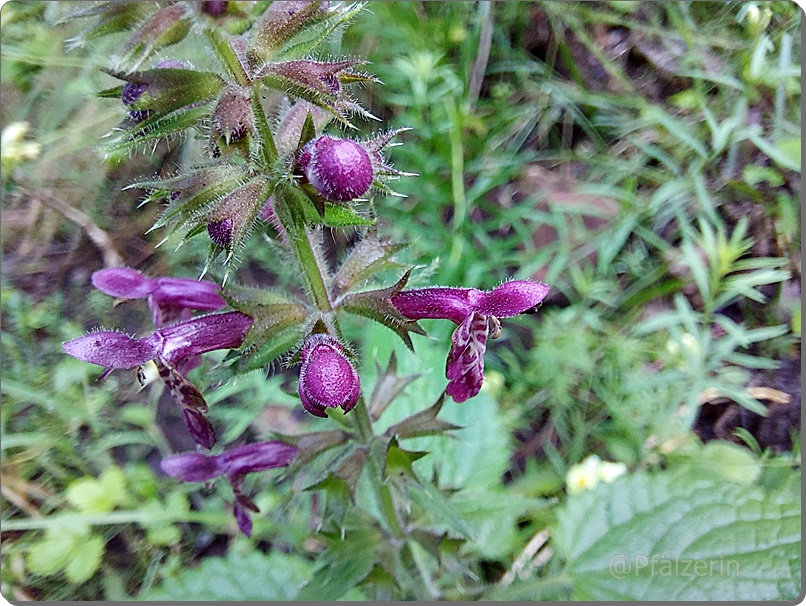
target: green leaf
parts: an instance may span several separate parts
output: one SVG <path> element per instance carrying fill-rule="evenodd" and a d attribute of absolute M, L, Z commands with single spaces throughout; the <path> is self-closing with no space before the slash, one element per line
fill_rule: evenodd
<path fill-rule="evenodd" d="M 373 222 L 362 217 L 348 207 L 335 204 L 325 203 L 324 224 L 330 227 L 369 226 L 373 224 Z"/>
<path fill-rule="evenodd" d="M 443 405 L 445 397 L 444 392 L 434 405 L 407 418 L 393 425 L 386 430 L 386 435 L 390 437 L 396 437 L 399 439 L 409 438 L 427 435 L 440 434 L 454 430 L 461 429 L 461 426 L 457 425 L 445 420 L 436 418 Z M 408 380 L 404 385 L 417 376 L 417 374 L 412 377 L 406 377 Z"/>
<path fill-rule="evenodd" d="M 167 579 L 159 586 L 153 588 L 139 598 L 145 601 L 276 601 L 281 601 L 294 599 L 300 586 L 309 576 L 309 564 L 300 558 L 275 551 L 265 554 L 255 551 L 244 554 L 231 551 L 225 558 L 211 557 L 205 558 L 197 568 L 182 568 L 177 575 Z"/>
<path fill-rule="evenodd" d="M 74 507 L 84 512 L 91 513 L 105 513 L 111 511 L 125 500 L 127 495 L 125 485 L 125 480 L 121 469 L 117 467 L 110 467 L 97 479 L 87 477 L 76 480 L 69 485 L 66 492 L 66 499 Z"/>
<path fill-rule="evenodd" d="M 567 570 L 574 581 L 573 598 L 585 600 L 793 600 L 800 593 L 800 499 L 798 494 L 765 494 L 758 488 L 717 481 L 640 473 L 620 478 L 612 484 L 600 484 L 595 490 L 571 497 L 557 513 L 557 524 L 552 536 L 557 551 L 567 562 Z"/>
<path fill-rule="evenodd" d="M 64 569 L 66 578 L 73 583 L 82 583 L 88 580 L 97 571 L 100 566 L 105 549 L 105 542 L 100 536 L 91 536 L 89 539 L 82 541 L 78 547 L 71 552 L 71 558 Z"/>
<path fill-rule="evenodd" d="M 26 559 L 27 567 L 31 573 L 45 576 L 54 574 L 63 569 L 73 551 L 75 543 L 74 536 L 67 532 L 57 532 L 49 531 L 42 540 L 35 543 L 29 548 Z"/>
<path fill-rule="evenodd" d="M 346 293 L 356 284 L 362 283 L 378 273 L 386 269 L 402 267 L 401 265 L 393 260 L 394 255 L 407 245 L 403 243 L 395 243 L 387 241 L 381 241 L 378 236 L 377 227 L 373 226 L 369 229 L 364 237 L 353 248 L 341 264 L 333 279 L 333 284 L 338 293 Z"/>
<path fill-rule="evenodd" d="M 111 155 L 123 151 L 128 151 L 146 142 L 167 137 L 174 133 L 181 132 L 196 125 L 202 119 L 208 116 L 210 112 L 209 107 L 205 105 L 200 107 L 182 108 L 165 115 L 154 116 L 145 120 L 128 130 L 122 130 L 119 135 L 104 146 L 104 151 Z"/>
<path fill-rule="evenodd" d="M 319 557 L 320 566 L 309 583 L 297 594 L 297 600 L 304 601 L 310 600 L 323 601 L 338 600 L 370 574 L 375 562 L 375 546 L 383 544 L 383 540 L 376 530 L 368 528 L 357 530 L 346 530 L 342 536 L 330 537 L 330 545 L 327 551 Z"/>

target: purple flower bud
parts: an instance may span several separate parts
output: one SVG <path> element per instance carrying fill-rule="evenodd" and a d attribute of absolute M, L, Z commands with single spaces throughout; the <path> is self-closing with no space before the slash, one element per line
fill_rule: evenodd
<path fill-rule="evenodd" d="M 207 229 L 210 239 L 217 245 L 227 250 L 231 246 L 233 234 L 233 222 L 232 218 L 226 218 L 220 221 L 214 221 L 207 224 Z"/>
<path fill-rule="evenodd" d="M 148 84 L 135 82 L 127 82 L 122 91 L 122 101 L 125 105 L 129 106 L 134 104 L 146 90 Z"/>
<path fill-rule="evenodd" d="M 202 11 L 207 14 L 215 17 L 219 16 L 223 14 L 227 11 L 228 3 L 227 1 L 203 1 L 202 4 Z"/>
<path fill-rule="evenodd" d="M 162 278 L 150 279 L 133 269 L 125 267 L 117 267 L 93 272 L 92 283 L 96 288 L 109 295 L 124 299 L 132 299 L 147 298 L 155 326 L 160 327 L 168 322 L 181 319 L 185 320 L 190 318 L 189 310 L 214 311 L 226 306 L 226 302 L 217 294 L 218 288 L 214 282 L 179 278 Z"/>
<path fill-rule="evenodd" d="M 249 92 L 245 89 L 233 85 L 226 88 L 221 95 L 212 116 L 211 125 L 211 147 L 215 147 L 219 138 L 223 139 L 226 145 L 240 141 L 250 132 L 255 130 L 255 121 Z"/>
<path fill-rule="evenodd" d="M 361 145 L 351 140 L 334 138 L 324 135 L 309 143 L 303 151 L 300 158 L 300 165 L 303 169 L 308 180 L 314 188 L 328 200 L 344 202 L 361 196 L 369 190 L 373 180 L 373 165 L 368 153 Z M 311 154 L 309 158 L 305 157 L 307 153 Z"/>
<path fill-rule="evenodd" d="M 329 407 L 341 407 L 346 414 L 355 406 L 360 395 L 360 382 L 357 372 L 344 354 L 343 346 L 334 338 L 325 334 L 310 334 L 305 340 L 300 352 L 302 363 L 299 385 L 299 395 L 302 403 L 306 410 L 315 416 L 326 417 L 325 409 Z"/>
<path fill-rule="evenodd" d="M 452 336 L 452 343 L 446 363 L 446 378 L 450 381 L 445 391 L 457 402 L 463 402 L 477 394 L 482 386 L 484 365 L 483 357 L 491 325 L 494 329 L 492 338 L 496 338 L 500 329 L 498 318 L 515 316 L 535 309 L 548 293 L 549 288 L 546 284 L 532 281 L 509 281 L 501 284 L 491 291 L 463 288 L 435 287 L 403 291 L 393 294 L 390 298 L 392 305 L 408 320 L 433 319 L 449 319 L 458 325 Z"/>

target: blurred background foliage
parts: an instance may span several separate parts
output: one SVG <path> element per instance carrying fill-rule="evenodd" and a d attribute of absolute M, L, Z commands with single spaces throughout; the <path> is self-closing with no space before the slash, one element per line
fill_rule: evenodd
<path fill-rule="evenodd" d="M 433 452 L 417 463 L 447 488 L 462 489 L 452 504 L 475 533 L 463 552 L 424 557 L 418 564 L 438 597 L 642 597 L 628 588 L 574 584 L 574 570 L 594 567 L 567 537 L 591 512 L 582 501 L 614 499 L 662 471 L 698 478 L 722 497 L 752 511 L 764 494 L 799 519 L 800 450 L 800 286 L 801 12 L 792 2 L 611 2 L 370 2 L 330 50 L 371 60 L 370 70 L 386 84 L 360 91 L 364 105 L 390 127 L 413 127 L 391 154 L 396 167 L 420 174 L 395 184 L 408 197 L 376 199 L 382 233 L 410 244 L 400 258 L 418 268 L 411 283 L 492 287 L 507 277 L 544 279 L 553 289 L 538 314 L 511 320 L 487 354 L 487 380 L 479 398 L 443 409 L 447 419 L 465 426 L 457 440 L 419 438 L 410 445 Z M 156 248 L 161 233 L 144 235 L 158 210 L 124 187 L 143 174 L 167 174 L 198 155 L 203 143 L 193 138 L 159 143 L 143 155 L 105 157 L 102 137 L 122 119 L 123 105 L 93 96 L 113 83 L 102 71 L 121 40 L 113 36 L 75 45 L 83 23 L 59 21 L 77 3 L 9 2 L 2 8 L 2 416 L 2 594 L 16 600 L 165 598 L 292 599 L 300 582 L 310 577 L 324 540 L 316 535 L 317 503 L 307 492 L 288 490 L 272 473 L 252 480 L 260 511 L 253 542 L 238 535 L 218 487 L 199 492 L 161 476 L 159 458 L 190 447 L 175 409 L 157 386 L 140 387 L 132 373 L 115 373 L 98 386 L 99 369 L 64 356 L 60 343 L 99 325 L 140 332 L 149 326 L 146 308 L 132 301 L 115 306 L 88 284 L 92 271 L 122 262 L 151 275 L 198 276 L 207 245 L 193 240 L 175 252 Z M 296 403 L 294 374 L 277 365 L 219 386 L 211 358 L 192 377 L 210 397 L 212 419 L 231 429 L 223 442 L 316 426 Z M 447 326 L 423 322 L 431 337 L 417 339 L 414 358 L 379 330 L 355 324 L 348 333 L 363 355 L 362 381 L 369 390 L 395 349 L 399 375 L 422 375 L 389 410 L 389 424 L 435 400 L 441 389 Z M 293 284 L 293 271 L 277 265 L 275 247 L 259 234 L 248 243 L 237 279 L 243 284 Z M 565 474 L 591 453 L 629 466 L 628 479 L 566 498 Z M 154 59 L 182 57 L 200 68 L 212 60 L 192 34 Z M 547 527 L 554 528 L 557 552 L 525 553 Z M 334 236 L 330 253 L 338 259 L 355 239 L 349 231 Z M 655 486 L 673 501 L 695 497 Z M 791 586 L 781 582 L 779 599 L 792 599 Z M 347 586 L 344 598 L 369 597 Z"/>

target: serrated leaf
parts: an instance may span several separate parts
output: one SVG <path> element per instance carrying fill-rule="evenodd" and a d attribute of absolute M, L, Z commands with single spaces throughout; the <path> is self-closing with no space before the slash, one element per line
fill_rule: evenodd
<path fill-rule="evenodd" d="M 330 203 L 326 203 L 324 211 L 324 224 L 330 227 L 367 226 L 372 225 L 373 222 L 362 217 L 348 207 Z"/>
<path fill-rule="evenodd" d="M 281 601 L 294 599 L 300 586 L 309 576 L 310 565 L 300 558 L 273 550 L 268 555 L 255 551 L 250 551 L 246 554 L 231 551 L 225 558 L 213 557 L 204 558 L 197 568 L 180 568 L 178 575 L 168 578 L 159 586 L 153 588 L 139 598 L 143 601 L 217 601 L 221 602 L 242 601 Z"/>
<path fill-rule="evenodd" d="M 328 550 L 319 556 L 320 566 L 310 581 L 297 595 L 297 599 L 301 601 L 313 600 L 320 601 L 338 600 L 370 574 L 375 562 L 375 546 L 382 544 L 383 539 L 376 530 L 368 529 L 348 530 L 340 537 L 331 538 Z"/>
<path fill-rule="evenodd" d="M 93 576 L 100 566 L 103 555 L 105 551 L 105 542 L 100 536 L 93 536 L 81 542 L 79 548 L 72 551 L 70 559 L 64 569 L 67 580 L 73 583 L 83 583 Z"/>
<path fill-rule="evenodd" d="M 408 333 L 425 335 L 424 331 L 416 322 L 408 320 L 391 304 L 390 297 L 401 290 L 405 285 L 412 271 L 410 268 L 395 285 L 387 288 L 348 294 L 341 298 L 337 305 L 346 312 L 372 319 L 390 329 L 400 336 L 408 348 L 413 352 L 413 345 Z"/>
<path fill-rule="evenodd" d="M 54 574 L 62 570 L 68 561 L 75 545 L 75 537 L 66 531 L 59 533 L 49 533 L 41 540 L 35 543 L 29 548 L 26 558 L 27 569 L 34 574 L 46 576 Z"/>
<path fill-rule="evenodd" d="M 451 422 L 436 418 L 443 405 L 445 398 L 444 392 L 434 405 L 407 418 L 393 425 L 386 430 L 385 435 L 400 439 L 417 437 L 438 434 L 444 434 L 445 432 L 462 429 L 462 427 Z"/>
<path fill-rule="evenodd" d="M 124 477 L 121 469 L 117 467 L 110 467 L 97 479 L 87 477 L 76 480 L 69 485 L 65 495 L 68 502 L 74 507 L 86 513 L 106 513 L 111 511 L 119 504 L 123 503 L 127 497 Z"/>
<path fill-rule="evenodd" d="M 281 60 L 292 59 L 307 56 L 314 51 L 329 38 L 336 28 L 354 18 L 364 7 L 364 3 L 353 3 L 355 4 L 339 6 L 328 12 L 323 20 L 298 32 L 280 47 L 272 56 L 273 60 Z"/>
<path fill-rule="evenodd" d="M 573 497 L 559 510 L 552 541 L 557 551 L 567 562 L 567 571 L 574 583 L 573 598 L 587 600 L 792 600 L 800 593 L 800 496 L 782 498 L 763 493 L 761 489 L 717 481 L 637 473 Z"/>
<path fill-rule="evenodd" d="M 397 360 L 395 352 L 392 352 L 386 369 L 382 370 L 376 361 L 376 368 L 378 372 L 378 376 L 368 403 L 370 414 L 373 420 L 379 419 L 385 410 L 409 383 L 421 376 L 420 374 L 414 374 L 400 377 L 397 373 Z M 395 434 L 387 434 L 391 436 Z"/>
<path fill-rule="evenodd" d="M 362 283 L 383 270 L 401 266 L 393 260 L 394 255 L 408 245 L 405 243 L 383 242 L 378 238 L 377 227 L 371 227 L 367 233 L 353 248 L 341 264 L 333 280 L 333 285 L 339 294 L 348 292 L 354 285 Z"/>

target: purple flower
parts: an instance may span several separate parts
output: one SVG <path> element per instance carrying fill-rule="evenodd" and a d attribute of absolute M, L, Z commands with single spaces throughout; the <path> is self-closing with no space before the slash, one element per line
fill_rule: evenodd
<path fill-rule="evenodd" d="M 134 299 L 147 298 L 155 327 L 159 328 L 172 321 L 191 319 L 190 310 L 213 311 L 226 307 L 226 302 L 218 293 L 218 287 L 214 282 L 190 279 L 162 277 L 152 279 L 131 268 L 125 267 L 117 267 L 93 272 L 92 282 L 95 287 L 108 295 L 123 299 Z"/>
<path fill-rule="evenodd" d="M 300 351 L 302 362 L 299 384 L 299 394 L 302 404 L 308 412 L 319 417 L 326 417 L 326 408 L 341 407 L 346 414 L 355 406 L 360 395 L 360 382 L 357 372 L 345 355 L 342 345 L 334 338 L 328 335 L 319 333 L 307 336 Z"/>
<path fill-rule="evenodd" d="M 252 524 L 248 511 L 258 512 L 259 510 L 249 497 L 241 492 L 243 478 L 247 474 L 285 466 L 291 463 L 298 452 L 298 447 L 279 441 L 269 441 L 240 446 L 217 455 L 206 455 L 199 453 L 185 453 L 170 456 L 162 460 L 161 465 L 164 472 L 182 482 L 206 482 L 221 476 L 226 477 L 233 489 L 235 500 L 233 513 L 239 528 L 245 535 L 251 536 Z"/>
<path fill-rule="evenodd" d="M 219 314 L 210 314 L 161 328 L 147 337 L 139 338 L 129 336 L 119 331 L 103 331 L 93 332 L 64 343 L 63 348 L 70 355 L 78 359 L 112 369 L 131 369 L 158 358 L 175 365 L 194 356 L 220 349 L 238 348 L 253 322 L 252 318 L 239 312 L 228 312 Z"/>
<path fill-rule="evenodd" d="M 174 398 L 182 406 L 184 420 L 195 441 L 209 450 L 216 442 L 215 430 L 205 416 L 207 405 L 201 393 L 184 375 L 189 362 L 209 351 L 239 347 L 253 322 L 252 318 L 239 312 L 229 312 L 202 316 L 158 329 L 148 337 L 136 338 L 117 331 L 99 331 L 62 343 L 66 353 L 78 359 L 106 367 L 108 372 L 114 369 L 129 369 L 141 366 L 152 360 L 156 363 L 160 375 Z"/>
<path fill-rule="evenodd" d="M 509 317 L 532 311 L 544 299 L 550 289 L 546 284 L 532 281 L 509 281 L 501 284 L 491 291 L 464 288 L 434 287 L 397 292 L 390 299 L 396 309 L 409 320 L 432 319 L 449 319 L 458 325 L 452 336 L 452 343 L 446 363 L 446 378 L 450 381 L 445 391 L 457 402 L 463 402 L 478 394 L 482 385 L 484 365 L 483 355 L 486 349 L 487 337 L 497 338 L 500 333 L 500 323 L 498 318 Z"/>

